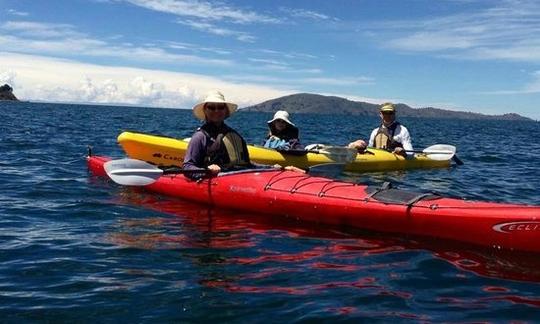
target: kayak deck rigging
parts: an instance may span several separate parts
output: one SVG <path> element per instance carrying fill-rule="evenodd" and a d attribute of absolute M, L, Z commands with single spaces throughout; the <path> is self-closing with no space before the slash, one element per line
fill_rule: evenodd
<path fill-rule="evenodd" d="M 263 189 L 269 191 L 287 192 L 293 194 L 302 194 L 311 196 L 324 197 L 351 201 L 368 202 L 378 202 L 386 204 L 403 205 L 410 207 L 421 200 L 434 200 L 442 197 L 434 192 L 422 193 L 402 190 L 393 188 L 391 184 L 387 182 L 380 187 L 366 187 L 367 196 L 361 198 L 345 197 L 341 195 L 333 195 L 329 192 L 338 188 L 351 188 L 361 186 L 358 184 L 339 181 L 331 179 L 313 177 L 306 175 L 291 175 L 283 176 L 280 172 L 273 175 Z M 298 179 L 294 184 L 288 183 L 289 189 L 272 187 L 280 182 L 286 182 L 297 177 Z M 315 184 L 323 184 L 321 188 L 317 191 L 302 191 L 301 189 Z"/>

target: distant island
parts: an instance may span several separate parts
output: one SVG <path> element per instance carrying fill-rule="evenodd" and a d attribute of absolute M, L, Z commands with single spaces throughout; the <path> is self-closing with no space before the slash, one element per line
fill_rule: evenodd
<path fill-rule="evenodd" d="M 266 101 L 259 104 L 242 108 L 242 111 L 273 112 L 280 110 L 286 110 L 290 113 L 334 114 L 340 114 L 364 116 L 378 116 L 380 105 L 364 102 L 351 101 L 341 97 L 304 93 L 299 93 Z M 517 120 L 530 121 L 533 120 L 515 113 L 509 113 L 501 115 L 488 115 L 477 113 L 447 110 L 433 107 L 414 108 L 402 103 L 397 103 L 395 106 L 400 117 L 444 118 L 447 119 L 467 119 L 471 120 L 480 119 L 503 120 Z"/>
<path fill-rule="evenodd" d="M 0 86 L 0 100 L 19 101 L 13 93 L 13 88 L 7 84 L 2 85 L 4 86 Z"/>

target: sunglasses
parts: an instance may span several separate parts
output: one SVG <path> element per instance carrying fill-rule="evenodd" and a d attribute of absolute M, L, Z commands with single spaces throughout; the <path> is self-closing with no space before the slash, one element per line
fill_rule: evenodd
<path fill-rule="evenodd" d="M 205 107 L 206 108 L 212 111 L 217 111 L 215 110 L 221 111 L 225 110 L 226 106 L 227 105 L 221 104 L 206 104 Z"/>
<path fill-rule="evenodd" d="M 393 115 L 396 113 L 392 112 L 382 112 L 383 115 Z"/>

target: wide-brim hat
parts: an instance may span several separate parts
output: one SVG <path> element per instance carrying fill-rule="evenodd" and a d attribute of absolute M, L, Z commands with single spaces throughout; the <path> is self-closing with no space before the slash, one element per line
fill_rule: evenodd
<path fill-rule="evenodd" d="M 270 120 L 266 123 L 270 124 L 274 122 L 275 120 L 280 119 L 292 126 L 294 126 L 296 125 L 289 120 L 289 115 L 287 111 L 279 110 L 274 114 L 273 119 Z"/>
<path fill-rule="evenodd" d="M 204 100 L 193 107 L 193 113 L 195 117 L 203 121 L 207 119 L 204 112 L 204 105 L 207 103 L 222 103 L 226 104 L 229 113 L 228 116 L 232 115 L 237 109 L 239 105 L 225 101 L 224 95 L 219 91 L 216 90 L 209 92 Z"/>
<path fill-rule="evenodd" d="M 391 103 L 385 103 L 380 107 L 380 111 L 383 112 L 395 112 L 396 110 L 393 104 Z"/>

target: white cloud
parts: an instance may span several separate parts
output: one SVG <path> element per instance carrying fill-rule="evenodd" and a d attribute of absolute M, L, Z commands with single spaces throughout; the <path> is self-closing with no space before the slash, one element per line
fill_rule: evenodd
<path fill-rule="evenodd" d="M 196 55 L 176 54 L 159 47 L 137 46 L 126 43 L 122 44 L 117 42 L 113 44 L 93 38 L 78 32 L 70 25 L 62 24 L 52 24 L 24 21 L 9 21 L 0 25 L 1 29 L 7 30 L 12 33 L 0 35 L 0 43 L 3 48 L 8 48 L 20 53 L 36 53 L 61 56 L 75 55 L 80 56 L 105 57 L 121 58 L 129 62 L 158 62 L 183 65 L 190 64 L 221 66 L 230 66 L 234 64 L 231 60 L 208 58 Z"/>
<path fill-rule="evenodd" d="M 219 26 L 216 24 L 278 24 L 282 23 L 281 19 L 272 17 L 252 11 L 232 7 L 221 2 L 217 2 L 194 0 L 124 0 L 124 1 L 140 7 L 181 17 L 177 22 L 190 27 L 196 30 L 220 36 L 229 37 L 233 37 L 240 41 L 252 43 L 256 40 L 256 37 L 249 33 Z"/>
<path fill-rule="evenodd" d="M 338 21 L 339 19 L 324 14 L 309 10 L 305 9 L 299 9 L 283 7 L 279 10 L 287 14 L 292 17 L 310 19 L 318 21 L 331 20 Z"/>
<path fill-rule="evenodd" d="M 2 30 L 18 33 L 22 35 L 38 38 L 75 38 L 84 36 L 83 34 L 76 32 L 74 26 L 66 24 L 42 23 L 30 21 L 8 21 L 1 25 Z"/>
<path fill-rule="evenodd" d="M 503 0 L 501 1 L 485 2 L 492 7 L 474 12 L 457 14 L 429 19 L 409 21 L 387 21 L 383 23 L 374 23 L 367 27 L 378 38 L 384 41 L 384 46 L 394 49 L 415 52 L 434 52 L 447 57 L 478 60 L 493 59 L 516 61 L 540 62 L 540 1 L 521 1 Z"/>
<path fill-rule="evenodd" d="M 66 24 L 53 24 L 29 21 L 8 21 L 0 24 L 0 28 L 7 30 L 11 33 L 0 35 L 0 44 L 14 52 L 29 54 L 49 55 L 59 57 L 89 60 L 95 57 L 110 59 L 111 58 L 122 59 L 125 65 L 136 65 L 142 63 L 150 64 L 163 63 L 175 68 L 182 66 L 196 65 L 201 66 L 215 66 L 229 68 L 239 68 L 294 73 L 321 73 L 321 69 L 307 68 L 296 68 L 283 61 L 294 62 L 317 59 L 312 55 L 295 52 L 282 52 L 265 49 L 246 50 L 245 52 L 256 53 L 260 61 L 253 64 L 237 63 L 231 59 L 221 58 L 225 56 L 231 56 L 233 52 L 220 48 L 207 47 L 183 42 L 156 41 L 142 45 L 136 45 L 120 41 L 121 37 L 110 37 L 103 40 L 94 38 L 77 31 L 74 26 Z M 253 40 L 249 35 L 230 31 L 231 35 L 245 41 Z M 215 29 L 215 33 L 229 33 L 225 30 Z M 212 30 L 211 26 L 201 24 L 201 28 L 208 28 Z"/>
<path fill-rule="evenodd" d="M 190 107 L 198 100 L 204 97 L 207 92 L 213 89 L 220 89 L 228 99 L 238 103 L 241 107 L 258 103 L 270 99 L 297 92 L 293 90 L 278 90 L 274 88 L 239 82 L 235 83 L 217 78 L 186 73 L 182 73 L 121 67 L 102 66 L 90 64 L 83 64 L 73 61 L 37 56 L 25 55 L 0 52 L 0 78 L 17 85 L 14 89 L 14 93 L 23 100 L 34 100 L 60 102 L 84 102 L 139 105 L 183 108 Z"/>
<path fill-rule="evenodd" d="M 13 87 L 16 86 L 15 80 L 16 78 L 16 74 L 13 70 L 9 69 L 10 70 L 1 71 L 0 69 L 0 85 L 6 84 L 6 83 Z"/>
<path fill-rule="evenodd" d="M 258 49 L 256 50 L 250 50 L 250 51 L 263 54 L 276 56 L 280 58 L 296 59 L 307 60 L 311 60 L 318 59 L 318 57 L 314 55 L 310 54 L 294 52 L 286 52 L 278 51 L 270 49 Z"/>
<path fill-rule="evenodd" d="M 304 85 L 307 89 L 312 85 L 346 86 L 356 86 L 369 85 L 374 83 L 374 79 L 367 77 L 338 77 L 334 78 L 324 77 L 315 77 L 283 78 L 273 77 L 262 75 L 251 74 L 249 75 L 228 75 L 227 79 L 235 81 L 244 81 L 279 85 L 283 87 L 293 89 L 298 87 L 298 85 Z"/>
<path fill-rule="evenodd" d="M 336 96 L 344 98 L 351 101 L 365 102 L 377 104 L 381 104 L 387 102 L 401 102 L 401 101 L 394 98 L 393 99 L 385 98 L 384 99 L 378 98 L 368 97 L 355 95 L 339 93 L 321 93 L 322 95 L 329 96 Z"/>
<path fill-rule="evenodd" d="M 18 16 L 27 16 L 30 15 L 26 12 L 19 11 L 12 9 L 8 9 L 8 13 L 11 15 Z"/>
<path fill-rule="evenodd" d="M 56 57 L 84 59 L 89 60 L 94 57 L 123 59 L 123 64 L 130 65 L 135 65 L 141 62 L 151 64 L 164 63 L 174 67 L 193 65 L 215 66 L 256 71 L 303 74 L 321 74 L 322 70 L 315 68 L 300 68 L 292 66 L 284 61 L 293 62 L 300 60 L 312 60 L 317 57 L 306 54 L 294 52 L 282 52 L 264 49 L 260 50 L 249 50 L 261 57 L 247 59 L 253 64 L 237 63 L 232 60 L 175 53 L 177 51 L 189 51 L 199 54 L 203 52 L 211 54 L 230 55 L 231 53 L 219 48 L 204 47 L 198 48 L 195 44 L 158 41 L 141 46 L 137 46 L 127 43 L 121 43 L 116 40 L 112 43 L 90 37 L 75 30 L 73 26 L 65 24 L 50 24 L 27 21 L 8 21 L 0 25 L 0 27 L 12 32 L 7 35 L 0 35 L 0 43 L 18 53 L 47 55 Z M 303 80 L 299 78 L 298 83 L 305 84 L 319 84 L 325 81 L 315 80 Z M 88 92 L 93 88 L 87 88 L 83 99 L 90 100 L 92 92 Z M 110 96 L 95 97 L 98 102 L 114 98 Z M 350 81 L 332 81 L 331 84 L 350 84 Z M 283 84 L 290 81 L 288 77 L 280 80 Z M 87 86 L 97 86 L 94 82 Z M 154 43 L 161 44 L 160 47 Z"/>
<path fill-rule="evenodd" d="M 223 36 L 228 36 L 235 37 L 237 40 L 245 42 L 254 42 L 257 38 L 245 32 L 236 31 L 229 29 L 218 27 L 216 25 L 206 22 L 191 20 L 182 21 L 181 20 L 176 21 L 180 24 L 186 25 L 194 29 L 216 35 Z"/>
<path fill-rule="evenodd" d="M 269 23 L 273 24 L 281 22 L 280 19 L 256 13 L 257 12 L 234 8 L 226 5 L 220 2 L 201 1 L 193 0 L 125 0 L 126 2 L 152 10 L 171 14 L 182 17 L 190 17 L 201 18 L 205 21 L 211 20 L 214 21 L 221 21 L 244 24 L 253 23 Z"/>
<path fill-rule="evenodd" d="M 318 78 L 306 78 L 298 81 L 300 82 L 302 81 L 305 83 L 321 84 L 325 85 L 334 86 L 344 86 L 359 85 L 363 85 L 374 84 L 374 79 L 367 77 L 344 77 L 336 78 L 320 77 Z"/>
<path fill-rule="evenodd" d="M 162 83 L 149 81 L 142 76 L 138 76 L 132 80 L 129 84 L 131 89 L 134 96 L 139 98 L 139 103 L 150 104 L 153 102 L 158 101 L 165 96 L 166 88 Z"/>
<path fill-rule="evenodd" d="M 167 47 L 173 49 L 189 51 L 194 52 L 200 52 L 202 51 L 220 55 L 231 55 L 232 53 L 231 51 L 221 48 L 203 46 L 197 45 L 199 44 L 194 44 L 182 42 L 164 42 L 166 46 Z"/>

